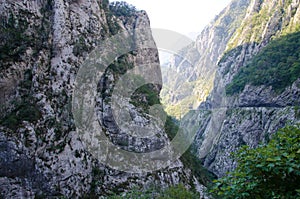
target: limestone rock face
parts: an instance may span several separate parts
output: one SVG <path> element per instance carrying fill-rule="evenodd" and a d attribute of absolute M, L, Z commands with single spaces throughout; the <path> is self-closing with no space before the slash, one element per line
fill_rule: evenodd
<path fill-rule="evenodd" d="M 179 118 L 185 114 L 191 109 L 196 109 L 207 97 L 214 87 L 214 81 L 218 62 L 222 56 L 230 39 L 233 35 L 235 31 L 239 28 L 241 20 L 245 17 L 247 8 L 250 2 L 245 0 L 234 0 L 206 26 L 193 44 L 187 47 L 180 52 L 179 55 L 174 55 L 168 64 L 162 67 L 163 73 L 163 79 L 164 87 L 161 93 L 162 99 L 167 108 L 167 112 L 171 115 Z"/>
<path fill-rule="evenodd" d="M 0 168 L 1 196 L 8 198 L 59 197 L 75 198 L 96 195 L 100 196 L 128 190 L 134 186 L 145 186 L 155 184 L 164 187 L 181 182 L 188 186 L 192 177 L 189 170 L 185 168 L 179 160 L 167 168 L 159 171 L 140 174 L 130 174 L 114 170 L 100 163 L 87 149 L 86 143 L 82 142 L 77 132 L 72 113 L 72 97 L 76 75 L 86 59 L 87 55 L 102 44 L 104 40 L 120 32 L 136 28 L 145 28 L 149 30 L 149 20 L 145 11 L 136 11 L 128 16 L 117 16 L 109 10 L 108 1 L 86 0 L 49 0 L 45 1 L 35 0 L 16 1 L 12 0 L 0 0 L 0 7 L 1 31 L 0 36 L 0 99 L 1 105 L 0 150 Z M 112 71 L 107 71 L 99 80 L 98 90 L 100 94 L 96 101 L 95 111 L 99 113 L 98 121 L 103 129 L 107 131 L 111 141 L 118 145 L 126 144 L 125 149 L 140 152 L 159 149 L 168 139 L 163 129 L 156 127 L 155 131 L 161 135 L 161 139 L 154 140 L 135 140 L 126 136 L 126 129 L 119 133 L 112 116 L 110 106 L 107 102 L 109 98 L 101 94 L 111 91 L 120 75 Z M 125 67 L 150 63 L 159 82 L 161 78 L 159 66 L 158 53 L 150 32 L 146 32 L 139 37 L 135 38 L 136 43 L 148 42 L 155 48 L 137 50 L 126 55 Z M 150 115 L 142 112 L 140 108 L 132 104 L 130 98 L 120 96 L 119 102 L 129 108 L 134 122 L 140 125 L 148 124 Z M 161 85 L 155 85 L 150 89 L 158 95 Z M 148 102 L 142 95 L 137 100 Z"/>
<path fill-rule="evenodd" d="M 197 135 L 195 145 L 198 150 L 198 156 L 203 160 L 205 167 L 212 171 L 219 177 L 224 176 L 227 172 L 232 170 L 236 167 L 236 163 L 231 159 L 230 154 L 236 151 L 242 145 L 246 144 L 252 147 L 256 147 L 261 142 L 265 143 L 270 139 L 271 135 L 279 129 L 289 124 L 295 124 L 299 122 L 299 115 L 298 108 L 300 101 L 299 79 L 294 82 L 291 86 L 287 86 L 283 91 L 277 92 L 270 86 L 264 85 L 257 86 L 253 85 L 246 85 L 242 91 L 232 96 L 226 94 L 225 90 L 226 86 L 231 82 L 240 69 L 244 67 L 274 39 L 286 34 L 296 32 L 299 25 L 299 0 L 295 0 L 288 2 L 284 1 L 251 1 L 246 10 L 246 14 L 240 23 L 240 25 L 232 35 L 226 45 L 225 53 L 219 61 L 214 83 L 213 89 L 206 101 L 200 105 L 199 110 L 204 122 Z"/>

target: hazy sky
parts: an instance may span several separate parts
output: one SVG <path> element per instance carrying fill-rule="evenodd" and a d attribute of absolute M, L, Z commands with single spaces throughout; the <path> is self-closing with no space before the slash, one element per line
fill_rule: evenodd
<path fill-rule="evenodd" d="M 124 0 L 133 5 L 140 10 L 146 10 L 150 18 L 152 28 L 162 28 L 167 29 L 181 33 L 185 34 L 193 32 L 200 32 L 204 27 L 206 25 L 224 8 L 228 5 L 231 0 L 168 0 Z"/>

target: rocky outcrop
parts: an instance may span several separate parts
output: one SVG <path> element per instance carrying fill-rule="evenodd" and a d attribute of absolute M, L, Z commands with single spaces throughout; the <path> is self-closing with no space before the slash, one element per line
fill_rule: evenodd
<path fill-rule="evenodd" d="M 274 90 L 272 86 L 262 85 L 255 85 L 249 84 L 239 93 L 232 95 L 226 94 L 226 87 L 233 79 L 240 69 L 244 67 L 273 40 L 286 34 L 295 32 L 299 26 L 299 0 L 288 1 L 258 1 L 252 0 L 248 7 L 246 14 L 241 22 L 241 26 L 236 30 L 227 44 L 226 52 L 220 60 L 218 64 L 218 68 L 214 82 L 214 87 L 206 102 L 202 103 L 199 112 L 210 111 L 212 113 L 203 118 L 210 121 L 205 123 L 198 133 L 195 144 L 198 149 L 198 155 L 203 161 L 206 167 L 220 177 L 235 168 L 236 164 L 230 155 L 233 152 L 237 151 L 240 146 L 246 144 L 252 147 L 256 147 L 260 143 L 264 143 L 268 141 L 273 133 L 288 124 L 294 124 L 299 122 L 299 113 L 298 108 L 300 101 L 299 79 L 294 82 L 291 86 L 287 86 L 284 90 L 279 92 Z"/>
<path fill-rule="evenodd" d="M 139 174 L 117 171 L 103 165 L 87 150 L 86 144 L 82 142 L 77 132 L 72 113 L 72 97 L 75 79 L 77 74 L 88 54 L 101 45 L 105 39 L 120 32 L 139 27 L 149 28 L 149 19 L 144 11 L 136 11 L 127 16 L 117 16 L 109 9 L 108 1 L 87 0 L 50 0 L 46 1 L 32 0 L 19 1 L 9 0 L 0 0 L 1 21 L 0 70 L 1 109 L 0 146 L 0 167 L 1 196 L 6 198 L 61 197 L 71 198 L 101 196 L 125 191 L 135 186 L 146 186 L 154 184 L 164 187 L 181 182 L 188 186 L 192 177 L 190 171 L 184 167 L 180 161 L 173 164 L 168 168 L 158 171 Z M 108 101 L 109 97 L 102 95 L 110 92 L 120 74 L 112 70 L 107 72 L 99 80 L 97 104 L 94 109 L 99 111 L 98 121 L 103 129 L 109 133 L 108 137 L 117 145 L 126 146 L 125 149 L 140 152 L 155 150 L 168 139 L 163 129 L 156 129 L 163 137 L 154 141 L 148 140 L 140 140 L 126 137 L 126 131 L 119 132 L 112 116 Z M 154 70 L 160 78 L 157 48 L 128 53 L 125 60 L 125 69 L 148 61 L 154 63 Z M 131 103 L 131 98 L 119 98 L 121 104 L 130 108 L 134 122 L 143 125 L 149 121 L 149 114 L 141 113 L 141 109 Z M 156 85 L 151 88 L 153 92 L 158 93 L 161 87 Z M 153 42 L 148 32 L 148 37 L 139 38 Z M 142 94 L 136 101 L 143 101 L 147 103 Z"/>
<path fill-rule="evenodd" d="M 230 39 L 239 27 L 242 20 L 246 14 L 246 10 L 250 2 L 242 0 L 236 0 L 238 1 L 233 1 L 219 14 L 215 18 L 209 25 L 205 27 L 194 43 L 181 51 L 180 55 L 175 55 L 170 61 L 167 66 L 162 66 L 163 74 L 163 81 L 164 87 L 161 93 L 161 96 L 167 111 L 169 114 L 179 118 L 192 109 L 197 109 L 201 102 L 205 101 L 209 93 L 212 91 L 215 77 L 215 73 L 217 69 L 217 63 L 222 56 Z"/>

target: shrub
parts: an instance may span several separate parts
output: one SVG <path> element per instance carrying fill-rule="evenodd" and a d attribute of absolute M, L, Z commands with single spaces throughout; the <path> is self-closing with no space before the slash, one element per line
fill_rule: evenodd
<path fill-rule="evenodd" d="M 24 77 L 23 81 L 21 81 L 19 85 L 20 87 L 19 91 L 21 96 L 21 98 L 13 101 L 13 108 L 10 112 L 6 113 L 4 117 L 0 119 L 0 124 L 7 127 L 13 130 L 16 130 L 20 125 L 23 121 L 26 121 L 34 123 L 35 122 L 41 117 L 41 112 L 31 92 L 32 82 L 33 75 L 31 70 L 29 69 L 24 72 Z"/>
<path fill-rule="evenodd" d="M 85 39 L 82 36 L 80 37 L 79 38 L 74 45 L 73 52 L 73 53 L 75 56 L 79 56 L 83 54 L 84 52 L 88 52 L 90 50 L 87 44 L 86 43 Z"/>
<path fill-rule="evenodd" d="M 131 199 L 135 198 L 144 199 L 150 199 L 154 198 L 161 199 L 196 199 L 200 197 L 198 193 L 193 192 L 184 187 L 184 185 L 180 184 L 178 185 L 172 186 L 168 188 L 164 189 L 161 188 L 156 186 L 146 189 L 141 189 L 135 188 L 125 194 L 119 195 L 117 195 L 109 197 L 111 199 Z"/>
<path fill-rule="evenodd" d="M 210 192 L 225 199 L 228 198 L 233 198 L 237 199 L 242 198 L 246 199 L 249 198 L 255 198 L 259 199 L 270 198 L 274 199 L 276 198 L 287 199 L 300 198 L 300 131 L 299 127 L 290 126 L 278 131 L 267 145 L 263 146 L 263 145 L 255 149 L 250 149 L 245 145 L 235 156 L 239 166 L 233 172 L 229 173 L 226 177 L 216 180 L 213 188 Z"/>
<path fill-rule="evenodd" d="M 40 111 L 36 105 L 30 102 L 22 101 L 20 102 L 18 102 L 15 109 L 4 118 L 0 121 L 0 124 L 9 128 L 13 130 L 16 130 L 18 127 L 22 122 L 22 121 L 35 122 L 41 117 L 41 115 Z"/>
<path fill-rule="evenodd" d="M 15 16 L 11 12 L 8 18 L 1 21 L 0 26 L 0 60 L 5 61 L 14 61 L 19 60 L 21 55 L 26 51 L 27 47 L 30 43 L 30 38 L 25 33 L 26 30 L 28 25 L 26 21 L 21 19 L 17 20 L 17 16 Z"/>
<path fill-rule="evenodd" d="M 136 8 L 134 6 L 122 1 L 121 2 L 117 1 L 118 2 L 114 2 L 110 3 L 109 8 L 112 13 L 116 16 L 133 16 L 136 12 Z"/>
<path fill-rule="evenodd" d="M 152 106 L 156 104 L 160 104 L 159 94 L 154 84 L 144 84 L 144 85 L 136 89 L 132 96 L 131 95 L 131 100 L 130 102 L 137 107 L 139 107 L 147 113 L 149 113 L 149 109 L 151 105 Z"/>

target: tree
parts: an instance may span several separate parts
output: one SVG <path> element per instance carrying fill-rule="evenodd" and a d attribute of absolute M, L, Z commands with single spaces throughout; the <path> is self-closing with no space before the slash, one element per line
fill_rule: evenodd
<path fill-rule="evenodd" d="M 136 13 L 136 9 L 135 6 L 129 4 L 123 1 L 120 2 L 118 1 L 114 2 L 113 2 L 109 4 L 109 8 L 112 13 L 116 16 L 132 16 Z"/>
<path fill-rule="evenodd" d="M 228 198 L 233 198 L 237 199 L 242 198 L 248 199 L 249 198 L 257 199 L 274 198 L 287 199 L 300 198 L 300 131 L 299 126 L 290 126 L 279 130 L 268 144 L 264 146 L 262 145 L 255 149 L 251 149 L 247 146 L 244 146 L 235 156 L 239 166 L 225 177 L 214 181 L 214 186 L 211 190 L 212 193 L 225 199 Z"/>

